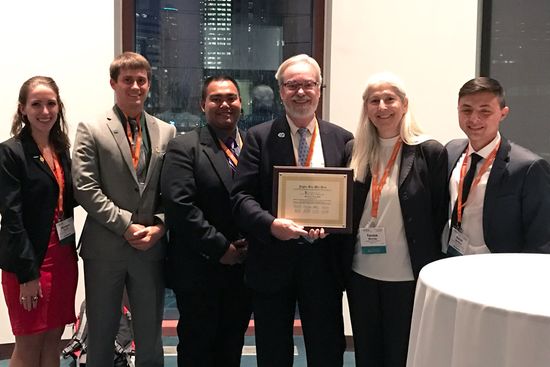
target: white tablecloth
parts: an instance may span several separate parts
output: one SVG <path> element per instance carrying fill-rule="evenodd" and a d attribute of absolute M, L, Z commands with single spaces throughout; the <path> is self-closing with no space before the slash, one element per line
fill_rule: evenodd
<path fill-rule="evenodd" d="M 550 367 L 550 255 L 532 254 L 487 254 L 455 257 L 434 262 L 424 267 L 420 273 L 416 293 L 412 322 L 407 367 Z"/>

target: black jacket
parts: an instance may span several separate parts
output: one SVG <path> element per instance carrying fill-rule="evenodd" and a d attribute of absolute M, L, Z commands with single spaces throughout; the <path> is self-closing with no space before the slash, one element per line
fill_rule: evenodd
<path fill-rule="evenodd" d="M 12 138 L 0 144 L 0 213 L 1 217 L 0 232 L 0 268 L 6 271 L 15 273 L 20 283 L 24 283 L 36 279 L 40 276 L 40 269 L 47 249 L 59 192 L 58 185 L 53 174 L 45 161 L 41 160 L 41 154 L 29 131 L 24 129 L 19 138 Z M 64 196 L 64 209 L 65 217 L 73 216 L 74 201 L 73 196 L 69 152 L 58 155 L 64 172 L 65 185 Z"/>
<path fill-rule="evenodd" d="M 417 145 L 411 145 L 403 144 L 402 149 L 398 188 L 399 199 L 414 277 L 417 278 L 421 268 L 428 263 L 443 257 L 440 240 L 442 231 L 447 217 L 448 207 L 448 194 L 446 177 L 447 167 L 447 157 L 446 152 L 442 145 L 434 140 L 429 140 Z M 353 234 L 348 251 L 347 262 L 349 268 L 351 269 L 354 247 L 367 196 L 371 185 L 371 176 L 369 172 L 364 182 L 355 181 L 354 185 Z"/>
<path fill-rule="evenodd" d="M 219 260 L 226 252 L 230 243 L 242 237 L 231 214 L 230 191 L 233 184 L 232 174 L 225 153 L 221 148 L 214 133 L 207 125 L 186 134 L 178 136 L 169 142 L 165 156 L 161 179 L 162 198 L 166 216 L 166 223 L 169 230 L 169 241 L 167 259 L 167 284 L 175 290 L 187 290 L 206 289 L 231 278 L 236 282 L 243 282 L 243 265 L 237 264 L 232 266 L 220 264 Z"/>
<path fill-rule="evenodd" d="M 270 226 L 274 219 L 275 208 L 273 206 L 273 166 L 296 166 L 291 136 L 291 131 L 287 119 L 283 117 L 252 127 L 248 132 L 240 158 L 231 197 L 233 205 L 233 214 L 240 228 L 245 232 L 250 244 L 246 265 L 246 276 L 247 284 L 256 290 L 271 291 L 280 289 L 289 283 L 293 275 L 293 266 L 297 251 L 296 240 L 280 241 L 271 235 Z M 352 139 L 353 135 L 344 129 L 326 121 L 318 120 L 319 132 L 321 137 L 325 167 L 345 167 L 349 159 L 345 144 Z M 330 263 L 336 281 L 343 289 L 343 271 L 341 267 L 342 243 L 345 239 L 344 235 L 331 234 L 324 239 L 316 241 L 316 246 L 320 246 L 323 259 Z"/>

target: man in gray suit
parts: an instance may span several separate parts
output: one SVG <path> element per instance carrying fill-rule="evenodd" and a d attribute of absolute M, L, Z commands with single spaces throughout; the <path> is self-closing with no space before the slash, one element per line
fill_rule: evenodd
<path fill-rule="evenodd" d="M 151 67 L 143 56 L 126 51 L 112 62 L 110 68 L 110 83 L 115 93 L 116 105 L 96 121 L 79 123 L 74 146 L 72 169 L 76 198 L 88 214 L 81 236 L 81 255 L 84 260 L 84 270 L 88 325 L 88 346 L 87 367 L 113 366 L 114 340 L 119 324 L 123 291 L 126 287 L 132 314 L 136 349 L 136 366 L 149 367 L 164 365 L 161 332 L 164 297 L 163 260 L 165 255 L 164 232 L 164 216 L 160 207 L 159 180 L 163 157 L 168 141 L 175 136 L 175 128 L 146 113 L 143 109 L 149 91 L 151 76 Z"/>
<path fill-rule="evenodd" d="M 469 139 L 453 140 L 447 144 L 450 203 L 450 224 L 443 235 L 443 250 L 452 255 L 504 252 L 535 252 L 550 253 L 550 226 L 547 221 L 550 216 L 550 166 L 547 161 L 528 150 L 509 141 L 500 135 L 499 126 L 510 110 L 505 101 L 503 88 L 497 80 L 485 77 L 480 77 L 467 81 L 459 91 L 458 112 L 460 126 Z"/>

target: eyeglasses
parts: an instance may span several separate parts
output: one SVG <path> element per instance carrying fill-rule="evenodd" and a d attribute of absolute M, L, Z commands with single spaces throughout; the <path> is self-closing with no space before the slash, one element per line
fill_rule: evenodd
<path fill-rule="evenodd" d="M 288 81 L 281 84 L 290 91 L 298 91 L 299 89 L 308 90 L 312 90 L 319 86 L 320 83 L 315 81 L 309 80 L 301 82 L 295 81 Z"/>

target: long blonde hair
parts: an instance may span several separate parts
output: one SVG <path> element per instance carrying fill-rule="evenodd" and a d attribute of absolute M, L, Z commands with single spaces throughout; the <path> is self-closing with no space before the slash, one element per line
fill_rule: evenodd
<path fill-rule="evenodd" d="M 389 84 L 404 104 L 407 99 L 404 84 L 401 79 L 394 74 L 389 72 L 381 72 L 373 75 L 368 79 L 366 87 L 362 96 L 363 104 L 359 122 L 355 136 L 350 167 L 354 169 L 356 180 L 364 182 L 369 169 L 378 165 L 380 150 L 379 138 L 377 130 L 373 123 L 369 119 L 367 113 L 366 102 L 369 96 L 369 90 L 374 87 L 383 84 Z M 409 107 L 401 120 L 400 127 L 400 136 L 404 143 L 408 145 L 415 145 L 425 141 L 429 138 L 423 134 L 422 130 L 413 117 Z"/>

